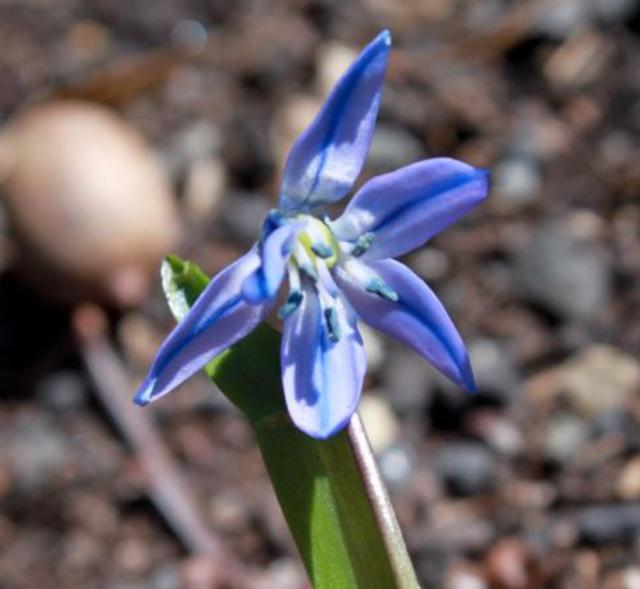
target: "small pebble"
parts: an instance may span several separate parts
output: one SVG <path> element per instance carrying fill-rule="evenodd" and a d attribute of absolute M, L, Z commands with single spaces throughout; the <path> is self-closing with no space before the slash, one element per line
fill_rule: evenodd
<path fill-rule="evenodd" d="M 520 376 L 517 371 L 514 361 L 507 347 L 495 340 L 487 338 L 478 338 L 469 342 L 468 349 L 477 385 L 482 394 L 494 401 L 506 404 L 518 398 L 520 390 Z"/>
<path fill-rule="evenodd" d="M 399 434 L 399 426 L 397 418 L 389 406 L 383 394 L 369 394 L 363 395 L 359 408 L 359 412 L 364 424 L 370 442 L 373 450 L 377 454 L 395 442 Z"/>
<path fill-rule="evenodd" d="M 385 344 L 380 334 L 375 330 L 360 322 L 358 328 L 362 337 L 367 361 L 367 370 L 369 374 L 373 374 L 379 371 L 383 366 L 385 362 L 386 356 Z"/>
<path fill-rule="evenodd" d="M 617 486 L 617 493 L 621 499 L 632 501 L 636 501 L 640 499 L 640 456 L 636 456 L 626 463 L 618 479 Z"/>
<path fill-rule="evenodd" d="M 407 131 L 401 127 L 378 124 L 373 137 L 367 161 L 367 170 L 377 173 L 386 173 L 416 162 L 424 158 L 424 149 L 421 143 Z"/>
<path fill-rule="evenodd" d="M 492 589 L 534 589 L 539 586 L 532 576 L 530 568 L 530 556 L 527 548 L 518 538 L 505 538 L 492 547 L 486 559 L 488 575 Z"/>
<path fill-rule="evenodd" d="M 404 487 L 409 481 L 413 472 L 414 462 L 407 449 L 400 445 L 396 445 L 387 448 L 380 453 L 377 458 L 382 476 L 387 484 L 393 489 L 399 489 Z"/>
<path fill-rule="evenodd" d="M 499 162 L 492 171 L 492 175 L 497 196 L 501 197 L 507 204 L 518 205 L 526 204 L 534 200 L 540 191 L 542 180 L 536 162 L 530 158 L 518 157 L 510 157 Z"/>
<path fill-rule="evenodd" d="M 405 353 L 402 349 L 394 345 L 389 347 L 389 354 L 383 375 L 384 379 L 384 385 L 390 405 L 401 415 L 418 415 L 423 411 L 430 401 L 431 397 L 431 384 L 433 376 L 432 370 L 427 363 L 412 354 Z"/>
<path fill-rule="evenodd" d="M 451 442 L 436 452 L 434 460 L 435 471 L 449 487 L 454 494 L 465 496 L 477 494 L 488 491 L 496 485 L 496 462 L 492 453 L 482 445 L 472 442 Z"/>
<path fill-rule="evenodd" d="M 329 42 L 319 49 L 316 65 L 317 71 L 317 91 L 319 96 L 323 97 L 328 96 L 340 78 L 357 57 L 359 52 L 356 48 L 337 42 Z"/>
<path fill-rule="evenodd" d="M 38 383 L 37 390 L 37 395 L 43 404 L 57 412 L 63 414 L 72 413 L 84 407 L 87 401 L 87 384 L 78 373 L 70 371 L 66 371 L 53 374 L 44 378 Z"/>
<path fill-rule="evenodd" d="M 640 533 L 640 505 L 632 503 L 630 504 L 612 504 L 582 509 L 577 516 L 578 536 L 584 544 L 597 546 L 614 543 L 626 543 L 635 541 Z"/>
<path fill-rule="evenodd" d="M 549 462 L 558 465 L 562 465 L 571 461 L 576 457 L 587 440 L 589 435 L 589 431 L 588 424 L 580 418 L 574 415 L 566 413 L 552 416 L 548 421 L 546 425 L 546 431 L 543 442 L 543 454 Z"/>
<path fill-rule="evenodd" d="M 640 389 L 640 363 L 632 356 L 612 346 L 600 344 L 596 344 L 583 349 L 579 354 L 562 364 L 560 368 L 560 386 L 575 407 L 590 418 L 606 411 L 623 408 L 632 395 Z"/>
<path fill-rule="evenodd" d="M 607 260 L 591 245 L 575 238 L 568 230 L 566 226 L 554 222 L 542 224 L 536 231 L 532 239 L 516 256 L 515 272 L 517 285 L 524 295 L 564 319 L 583 321 L 596 316 L 606 307 L 610 294 L 611 273 Z"/>

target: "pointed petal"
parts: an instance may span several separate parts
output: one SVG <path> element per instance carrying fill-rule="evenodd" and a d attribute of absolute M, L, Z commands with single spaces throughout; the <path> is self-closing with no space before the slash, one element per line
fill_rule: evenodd
<path fill-rule="evenodd" d="M 360 318 L 365 322 L 414 349 L 453 381 L 470 391 L 475 391 L 475 385 L 468 357 L 463 341 L 440 301 L 422 280 L 404 265 L 394 260 L 382 260 L 367 264 L 369 271 L 381 278 L 397 297 L 395 302 L 367 291 L 363 286 L 342 268 L 336 272 L 337 282 Z"/>
<path fill-rule="evenodd" d="M 359 174 L 367 155 L 380 104 L 381 94 L 391 41 L 389 31 L 383 31 L 372 43 L 368 45 L 339 81 L 320 112 L 310 126 L 296 141 L 288 157 L 284 172 L 281 193 L 281 205 L 283 209 L 293 209 L 308 208 L 320 203 L 335 202 L 345 195 Z"/>
<path fill-rule="evenodd" d="M 281 226 L 267 236 L 262 245 L 261 254 L 262 263 L 254 272 L 247 277 L 242 286 L 242 296 L 247 303 L 255 305 L 260 304 L 276 296 L 285 274 L 287 262 L 295 239 L 302 228 L 302 224 L 292 223 Z"/>
<path fill-rule="evenodd" d="M 255 248 L 214 277 L 185 317 L 175 328 L 163 343 L 158 352 L 146 377 L 134 399 L 137 404 L 145 405 L 171 391 L 200 369 L 217 355 L 252 331 L 262 319 L 266 312 L 265 306 L 253 306 L 245 303 L 240 294 L 241 285 L 248 275 L 256 269 L 260 263 L 260 258 Z"/>
<path fill-rule="evenodd" d="M 355 325 L 355 318 L 350 310 L 341 302 L 336 302 L 336 319 L 339 325 L 340 336 L 337 342 L 331 340 L 319 300 L 315 290 L 307 288 L 300 308 L 285 321 L 281 354 L 283 385 L 289 414 L 297 427 L 312 437 L 324 439 L 334 434 L 346 425 L 357 408 L 366 367 L 366 361 L 361 338 Z"/>
<path fill-rule="evenodd" d="M 363 254 L 363 259 L 380 259 L 398 256 L 421 246 L 430 238 L 461 217 L 486 197 L 488 193 L 488 173 L 457 160 L 446 158 L 434 158 L 411 165 L 391 173 L 375 177 L 364 185 L 349 203 L 344 212 L 331 226 L 338 239 L 346 241 L 356 241 L 359 237 L 368 233 L 374 234 L 370 248 Z"/>

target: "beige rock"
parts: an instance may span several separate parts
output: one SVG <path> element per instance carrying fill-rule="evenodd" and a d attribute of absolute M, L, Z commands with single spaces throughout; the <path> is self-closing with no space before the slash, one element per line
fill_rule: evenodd
<path fill-rule="evenodd" d="M 617 493 L 622 499 L 629 500 L 636 500 L 640 498 L 640 456 L 636 456 L 628 461 L 622 470 L 617 482 Z"/>
<path fill-rule="evenodd" d="M 399 425 L 396 417 L 384 398 L 380 396 L 372 394 L 365 394 L 362 399 L 359 410 L 360 415 L 363 422 L 373 450 L 377 453 L 392 445 L 397 439 L 399 432 Z"/>
<path fill-rule="evenodd" d="M 221 201 L 227 182 L 227 177 L 224 165 L 214 156 L 193 161 L 188 170 L 184 192 L 185 212 L 190 219 L 200 223 L 212 217 Z"/>
<path fill-rule="evenodd" d="M 93 104 L 73 101 L 58 101 L 35 106 L 18 114 L 5 131 L 5 169 L 3 189 L 10 221 L 20 248 L 22 272 L 46 296 L 64 302 L 86 299 L 103 300 L 121 306 L 135 305 L 146 295 L 152 276 L 156 274 L 162 256 L 174 248 L 178 232 L 177 216 L 169 186 L 151 151 L 137 132 L 110 110 Z"/>
<path fill-rule="evenodd" d="M 635 358 L 611 346 L 598 344 L 589 347 L 577 356 L 561 365 L 559 380 L 559 386 L 576 408 L 588 415 L 593 416 L 605 410 L 623 407 L 626 402 L 633 393 L 640 390 L 640 365 Z"/>
<path fill-rule="evenodd" d="M 313 120 L 322 106 L 322 101 L 309 95 L 301 94 L 291 96 L 282 106 L 276 115 L 272 135 L 274 150 L 278 157 L 278 169 L 283 171 L 286 159 L 294 142 Z"/>
<path fill-rule="evenodd" d="M 340 43 L 332 42 L 324 45 L 318 52 L 316 65 L 317 69 L 317 92 L 319 96 L 324 97 L 328 96 L 337 82 L 349 67 L 357 58 L 359 52 L 356 48 Z"/>

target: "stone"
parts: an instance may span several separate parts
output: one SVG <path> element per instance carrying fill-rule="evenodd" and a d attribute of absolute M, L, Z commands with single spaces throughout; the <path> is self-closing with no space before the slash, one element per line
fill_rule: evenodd
<path fill-rule="evenodd" d="M 395 442 L 399 434 L 399 425 L 396 417 L 382 394 L 367 394 L 363 395 L 360 405 L 359 412 L 368 435 L 373 451 L 376 453 L 380 452 Z"/>
<path fill-rule="evenodd" d="M 424 158 L 425 154 L 422 144 L 407 131 L 403 128 L 382 123 L 377 125 L 371 145 L 367 161 L 367 170 L 377 173 L 386 173 L 416 162 Z"/>
<path fill-rule="evenodd" d="M 17 416 L 10 430 L 5 432 L 3 445 L 5 449 L 16 490 L 27 495 L 42 493 L 55 480 L 62 477 L 65 470 L 70 464 L 72 460 L 70 443 L 63 431 L 56 426 L 53 420 L 46 418 L 42 415 L 31 413 L 24 413 Z"/>
<path fill-rule="evenodd" d="M 294 142 L 307 128 L 322 107 L 322 101 L 315 97 L 305 94 L 299 94 L 288 97 L 277 112 L 275 117 L 271 135 L 273 152 L 277 154 L 277 170 L 283 170 L 287 157 Z"/>
<path fill-rule="evenodd" d="M 634 393 L 640 390 L 640 363 L 632 356 L 612 346 L 601 344 L 594 344 L 561 365 L 560 372 L 559 385 L 575 408 L 591 418 L 605 411 L 623 408 Z"/>
<path fill-rule="evenodd" d="M 545 62 L 543 68 L 544 75 L 551 87 L 560 92 L 576 91 L 597 81 L 609 65 L 614 53 L 615 48 L 608 38 L 592 30 L 581 30 L 572 35 L 559 47 L 552 52 Z"/>
<path fill-rule="evenodd" d="M 201 223 L 213 217 L 216 210 L 222 199 L 227 186 L 227 174 L 226 169 L 220 160 L 214 157 L 194 160 L 189 166 L 185 180 L 184 193 L 184 206 L 187 217 L 193 221 Z"/>
<path fill-rule="evenodd" d="M 481 572 L 475 568 L 467 565 L 459 564 L 453 564 L 447 572 L 444 585 L 445 589 L 487 589 L 488 585 Z"/>
<path fill-rule="evenodd" d="M 318 51 L 316 63 L 317 75 L 317 92 L 320 97 L 328 96 L 338 81 L 357 58 L 359 51 L 353 47 L 337 42 L 328 42 Z"/>
<path fill-rule="evenodd" d="M 200 119 L 192 122 L 180 129 L 172 136 L 168 140 L 162 154 L 164 162 L 174 177 L 178 176 L 189 167 L 192 162 L 215 156 L 219 153 L 221 146 L 221 134 L 217 126 L 208 119 Z"/>
<path fill-rule="evenodd" d="M 385 367 L 383 381 L 389 402 L 393 409 L 402 415 L 420 414 L 431 400 L 431 383 L 433 376 L 433 369 L 420 357 L 396 346 L 391 346 L 389 352 L 388 361 Z"/>
<path fill-rule="evenodd" d="M 496 482 L 496 472 L 497 468 L 495 459 L 492 453 L 482 445 L 472 442 L 454 442 L 446 445 L 435 454 L 434 467 L 436 472 L 454 494 L 465 496 L 477 494 L 491 490 Z"/>
<path fill-rule="evenodd" d="M 530 556 L 529 551 L 524 543 L 517 538 L 505 538 L 492 547 L 488 554 L 486 561 L 489 580 L 492 588 L 499 589 L 533 589 L 540 586 L 531 575 Z"/>
<path fill-rule="evenodd" d="M 524 296 L 563 319 L 581 321 L 594 317 L 605 307 L 609 299 L 611 274 L 609 264 L 596 247 L 575 237 L 566 226 L 556 222 L 547 222 L 539 226 L 529 243 L 516 255 L 515 262 L 516 285 Z"/>
<path fill-rule="evenodd" d="M 569 36 L 575 31 L 589 24 L 592 16 L 587 2 L 583 0 L 559 0 L 548 6 L 546 10 L 542 11 L 536 27 L 539 32 L 556 39 L 563 39 Z"/>
<path fill-rule="evenodd" d="M 521 205 L 526 204 L 534 200 L 538 193 L 542 184 L 539 167 L 532 158 L 517 156 L 511 156 L 500 161 L 493 169 L 492 176 L 497 196 L 507 204 L 512 205 Z"/>
<path fill-rule="evenodd" d="M 593 12 L 604 21 L 614 22 L 622 20 L 632 15 L 638 8 L 637 0 L 590 0 Z"/>
<path fill-rule="evenodd" d="M 401 445 L 394 445 L 384 449 L 377 457 L 381 474 L 387 484 L 393 489 L 398 489 L 402 488 L 410 481 L 414 466 L 414 460 L 408 449 Z"/>
<path fill-rule="evenodd" d="M 271 207 L 269 200 L 260 193 L 244 192 L 237 192 L 232 194 L 225 200 L 224 205 L 221 210 L 221 218 L 224 223 L 230 230 L 235 238 L 248 245 L 254 242 L 260 233 L 262 224 L 268 213 Z"/>
<path fill-rule="evenodd" d="M 426 281 L 441 280 L 446 276 L 450 269 L 450 262 L 446 253 L 441 250 L 431 246 L 427 246 L 421 248 L 412 255 L 410 266 Z"/>
<path fill-rule="evenodd" d="M 521 454 L 525 447 L 525 440 L 519 428 L 505 416 L 494 410 L 481 410 L 473 410 L 465 421 L 465 430 L 477 436 L 496 452 L 508 457 L 513 457 Z"/>
<path fill-rule="evenodd" d="M 87 398 L 87 384 L 78 373 L 70 371 L 64 371 L 49 375 L 38 382 L 36 394 L 39 399 L 43 404 L 57 413 L 64 414 L 72 413 L 86 406 Z"/>
<path fill-rule="evenodd" d="M 614 543 L 634 542 L 640 533 L 640 504 L 613 504 L 586 508 L 577 513 L 577 525 L 579 537 L 582 543 L 596 546 Z"/>
<path fill-rule="evenodd" d="M 635 456 L 626 463 L 619 476 L 616 487 L 618 496 L 622 499 L 632 501 L 637 501 L 640 497 L 640 456 Z"/>
<path fill-rule="evenodd" d="M 555 415 L 549 419 L 546 426 L 546 431 L 543 440 L 543 456 L 550 462 L 557 465 L 562 465 L 571 461 L 579 452 L 581 448 L 586 442 L 589 436 L 589 431 L 588 424 L 579 417 L 568 413 L 564 413 Z"/>
<path fill-rule="evenodd" d="M 508 403 L 519 396 L 521 378 L 517 371 L 515 363 L 507 347 L 496 340 L 488 338 L 478 338 L 468 343 L 468 350 L 478 389 L 482 395 L 501 403 Z"/>
<path fill-rule="evenodd" d="M 366 324 L 360 323 L 358 327 L 363 340 L 367 362 L 367 370 L 369 374 L 377 373 L 383 367 L 386 357 L 384 341 L 377 331 L 367 326 Z"/>

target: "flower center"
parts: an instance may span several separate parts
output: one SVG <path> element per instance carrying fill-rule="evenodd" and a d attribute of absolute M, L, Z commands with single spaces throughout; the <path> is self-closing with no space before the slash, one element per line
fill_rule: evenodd
<path fill-rule="evenodd" d="M 323 260 L 329 270 L 337 263 L 338 259 L 339 248 L 338 243 L 329 227 L 322 221 L 309 215 L 303 214 L 297 216 L 297 220 L 304 221 L 306 225 L 304 230 L 298 236 L 298 241 L 306 253 L 312 265 L 316 268 L 319 258 Z"/>

